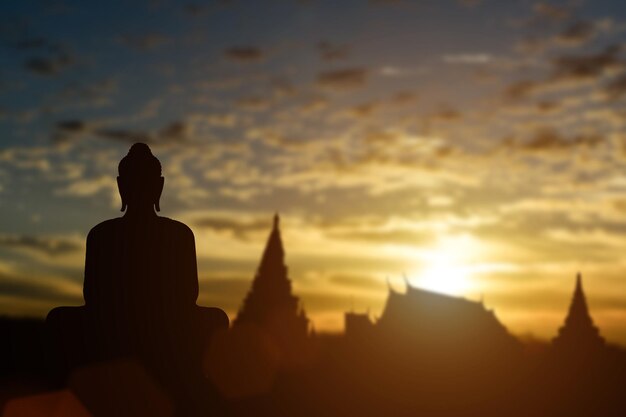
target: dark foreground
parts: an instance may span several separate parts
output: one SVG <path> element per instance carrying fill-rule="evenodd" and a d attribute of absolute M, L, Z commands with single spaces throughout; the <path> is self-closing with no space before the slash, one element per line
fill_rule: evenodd
<path fill-rule="evenodd" d="M 260 333 L 235 331 L 216 336 L 216 341 L 207 351 L 207 361 L 204 368 L 205 380 L 190 388 L 189 404 L 182 409 L 140 364 L 129 358 L 98 364 L 76 372 L 61 384 L 49 376 L 50 365 L 44 347 L 44 324 L 36 319 L 0 319 L 1 348 L 0 365 L 1 376 L 0 399 L 4 416 L 66 416 L 135 415 L 330 416 L 622 416 L 626 405 L 626 356 L 621 349 L 606 346 L 601 349 L 561 351 L 548 345 L 521 343 L 517 346 L 490 348 L 473 342 L 463 346 L 423 344 L 406 335 L 387 335 L 313 336 L 301 350 L 302 356 L 285 360 Z"/>

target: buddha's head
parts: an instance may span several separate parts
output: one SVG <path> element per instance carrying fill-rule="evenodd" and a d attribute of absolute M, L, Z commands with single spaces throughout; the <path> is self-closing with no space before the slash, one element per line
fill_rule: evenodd
<path fill-rule="evenodd" d="M 163 189 L 164 179 L 161 175 L 161 166 L 160 162 L 152 153 L 149 147 L 143 143 L 135 143 L 131 147 L 128 153 L 120 162 L 118 168 L 118 175 L 117 179 L 119 192 L 122 200 L 122 206 L 121 211 L 125 211 L 128 206 L 134 209 L 155 209 L 160 212 L 159 200 Z"/>

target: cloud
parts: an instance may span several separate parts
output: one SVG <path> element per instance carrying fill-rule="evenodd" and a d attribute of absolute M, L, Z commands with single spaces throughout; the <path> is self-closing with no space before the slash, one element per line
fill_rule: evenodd
<path fill-rule="evenodd" d="M 321 72 L 317 77 L 317 85 L 323 88 L 334 90 L 351 90 L 361 88 L 366 84 L 368 71 L 362 68 L 349 68 L 345 69 L 334 70 Z"/>
<path fill-rule="evenodd" d="M 335 239 L 341 239 L 381 244 L 391 244 L 415 246 L 432 244 L 437 238 L 430 232 L 421 230 L 419 231 L 407 229 L 393 229 L 391 230 L 370 230 L 334 231 L 327 232 L 328 236 Z"/>
<path fill-rule="evenodd" d="M 58 237 L 42 236 L 0 234 L 0 247 L 12 249 L 23 249 L 35 251 L 50 256 L 62 255 L 76 252 L 82 249 L 82 245 L 76 242 L 76 240 Z"/>
<path fill-rule="evenodd" d="M 610 81 L 603 89 L 606 96 L 608 100 L 615 101 L 620 99 L 626 95 L 626 73 L 624 73 Z"/>
<path fill-rule="evenodd" d="M 622 47 L 618 45 L 611 45 L 599 53 L 586 55 L 577 55 L 563 56 L 556 59 L 553 63 L 553 70 L 549 81 L 576 81 L 594 79 L 604 75 L 611 70 L 615 70 L 624 66 L 619 57 Z"/>
<path fill-rule="evenodd" d="M 348 109 L 348 113 L 353 116 L 358 118 L 362 118 L 371 116 L 374 112 L 380 108 L 380 103 L 375 101 L 372 101 L 356 105 Z"/>
<path fill-rule="evenodd" d="M 134 130 L 115 128 L 101 128 L 93 130 L 93 134 L 98 137 L 104 139 L 129 143 L 142 142 L 155 145 L 160 144 L 165 144 L 181 142 L 188 138 L 190 129 L 188 123 L 181 121 L 173 121 L 159 129 L 154 133 L 141 130 Z"/>
<path fill-rule="evenodd" d="M 568 8 L 551 4 L 544 2 L 540 2 L 533 5 L 533 10 L 536 15 L 556 21 L 561 21 L 566 19 L 570 16 L 571 12 Z"/>
<path fill-rule="evenodd" d="M 603 77 L 624 68 L 624 63 L 619 57 L 622 47 L 618 45 L 611 45 L 598 53 L 560 56 L 552 60 L 550 74 L 542 80 L 519 80 L 512 83 L 505 88 L 503 92 L 505 99 L 513 101 L 521 100 L 542 92 L 549 92 L 565 88 L 577 87 L 586 83 L 599 80 Z"/>
<path fill-rule="evenodd" d="M 329 106 L 329 101 L 327 98 L 320 96 L 315 96 L 317 97 L 312 97 L 305 100 L 300 107 L 300 111 L 304 113 L 311 113 L 319 111 L 325 109 Z"/>
<path fill-rule="evenodd" d="M 182 121 L 173 121 L 160 129 L 157 134 L 158 138 L 163 141 L 179 141 L 183 140 L 187 137 L 189 129 L 188 125 Z"/>
<path fill-rule="evenodd" d="M 513 148 L 531 152 L 536 151 L 553 151 L 568 150 L 579 147 L 595 147 L 605 142 L 603 136 L 596 134 L 580 134 L 569 137 L 564 136 L 555 129 L 550 127 L 537 128 L 529 139 L 525 141 L 519 141 L 509 140 L 505 141 L 506 148 Z"/>
<path fill-rule="evenodd" d="M 44 105 L 53 112 L 57 112 L 71 108 L 102 107 L 112 103 L 112 98 L 119 90 L 118 80 L 111 78 L 106 78 L 101 80 L 82 82 L 72 82 L 66 85 L 57 93 L 51 96 Z"/>
<path fill-rule="evenodd" d="M 84 121 L 76 119 L 60 120 L 55 124 L 52 135 L 53 142 L 58 143 L 64 143 L 75 138 L 77 136 L 81 134 L 89 132 L 90 128 Z"/>
<path fill-rule="evenodd" d="M 460 54 L 448 54 L 443 56 L 443 61 L 450 64 L 468 64 L 472 65 L 481 64 L 487 64 L 493 60 L 493 55 L 486 53 L 464 53 Z"/>
<path fill-rule="evenodd" d="M 263 97 L 255 96 L 246 97 L 240 98 L 235 102 L 236 106 L 244 110 L 253 111 L 260 111 L 265 110 L 269 108 L 271 104 L 271 100 L 267 98 Z"/>
<path fill-rule="evenodd" d="M 63 283 L 58 279 L 50 278 L 45 281 L 25 276 L 8 273 L 0 270 L 0 293 L 4 296 L 10 296 L 27 299 L 32 299 L 48 301 L 52 303 L 63 304 L 75 304 L 79 303 L 81 299 L 80 288 L 78 285 L 72 285 L 67 282 Z"/>
<path fill-rule="evenodd" d="M 60 195 L 68 195 L 78 197 L 85 197 L 94 195 L 102 191 L 109 191 L 113 199 L 116 195 L 117 191 L 117 186 L 114 179 L 107 175 L 105 175 L 92 178 L 84 178 L 76 180 L 57 192 Z"/>
<path fill-rule="evenodd" d="M 66 55 L 62 55 L 57 57 L 34 57 L 27 59 L 24 63 L 24 68 L 35 74 L 44 76 L 55 75 L 59 73 L 72 64 L 72 59 Z"/>
<path fill-rule="evenodd" d="M 23 67 L 29 71 L 38 75 L 48 76 L 57 74 L 67 67 L 73 64 L 73 59 L 70 53 L 61 45 L 40 36 L 28 36 L 8 43 L 9 45 L 21 52 L 26 52 L 33 55 L 23 62 Z"/>
<path fill-rule="evenodd" d="M 456 121 L 462 119 L 462 113 L 454 108 L 449 107 L 445 107 L 430 115 L 432 119 L 443 121 Z"/>
<path fill-rule="evenodd" d="M 130 143 L 141 142 L 148 143 L 153 142 L 153 138 L 146 132 L 140 131 L 135 131 L 124 129 L 106 128 L 95 130 L 94 134 L 99 137 L 104 139 L 125 142 Z"/>
<path fill-rule="evenodd" d="M 343 287 L 353 288 L 360 288 L 366 290 L 384 290 L 387 284 L 374 276 L 357 274 L 343 273 L 336 274 L 332 274 L 327 278 L 330 283 L 339 285 Z"/>
<path fill-rule="evenodd" d="M 389 99 L 392 104 L 401 105 L 409 104 L 415 102 L 417 98 L 417 94 L 411 91 L 398 91 L 392 95 Z"/>
<path fill-rule="evenodd" d="M 380 75 L 387 77 L 395 77 L 393 78 L 401 77 L 405 77 L 419 75 L 424 74 L 429 72 L 429 68 L 423 67 L 407 68 L 390 65 L 386 65 L 379 69 Z"/>
<path fill-rule="evenodd" d="M 596 35 L 596 26 L 593 22 L 585 21 L 578 21 L 568 27 L 556 37 L 556 43 L 566 46 L 579 46 L 588 42 Z"/>
<path fill-rule="evenodd" d="M 210 216 L 194 219 L 194 224 L 198 227 L 212 230 L 216 232 L 229 232 L 235 237 L 241 240 L 248 240 L 251 233 L 262 232 L 267 232 L 271 227 L 271 223 L 265 218 L 260 218 L 248 220 L 237 220 L 224 217 Z"/>
<path fill-rule="evenodd" d="M 138 50 L 144 51 L 153 50 L 159 47 L 167 44 L 171 42 L 169 38 L 162 34 L 158 33 L 147 33 L 149 34 L 137 35 L 123 35 L 118 38 L 119 42 L 131 48 Z"/>
<path fill-rule="evenodd" d="M 247 63 L 251 63 L 261 61 L 264 57 L 264 55 L 260 48 L 252 46 L 235 46 L 227 49 L 223 51 L 223 55 L 228 59 L 235 62 Z"/>
<path fill-rule="evenodd" d="M 231 274 L 217 273 L 207 277 L 201 277 L 199 285 L 200 291 L 198 302 L 205 305 L 218 306 L 226 310 L 231 316 L 232 321 L 247 292 L 251 288 L 254 266 L 249 271 L 249 277 L 242 278 L 243 272 L 238 273 L 238 276 L 227 277 Z M 212 276 L 221 274 L 226 276 Z"/>
<path fill-rule="evenodd" d="M 201 117 L 205 122 L 211 126 L 220 127 L 234 127 L 236 124 L 238 119 L 236 114 L 228 113 L 223 114 L 209 114 L 205 116 L 196 116 Z"/>
<path fill-rule="evenodd" d="M 350 48 L 348 45 L 344 45 L 334 44 L 327 41 L 320 41 L 317 46 L 320 56 L 324 61 L 329 61 L 342 60 L 348 58 L 350 52 Z"/>

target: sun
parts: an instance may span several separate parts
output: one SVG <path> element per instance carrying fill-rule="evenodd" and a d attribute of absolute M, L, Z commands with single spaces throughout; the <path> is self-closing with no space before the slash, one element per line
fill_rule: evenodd
<path fill-rule="evenodd" d="M 476 255 L 478 247 L 474 239 L 468 236 L 446 237 L 439 241 L 436 247 L 424 251 L 419 255 L 421 267 L 411 283 L 417 287 L 441 293 L 452 295 L 461 295 L 466 294 L 474 288 L 472 273 L 472 260 Z"/>

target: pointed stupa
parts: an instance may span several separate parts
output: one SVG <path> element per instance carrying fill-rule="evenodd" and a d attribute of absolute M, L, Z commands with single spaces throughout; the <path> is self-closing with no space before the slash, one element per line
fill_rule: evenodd
<path fill-rule="evenodd" d="M 553 345 L 556 347 L 572 349 L 585 349 L 591 347 L 600 347 L 604 345 L 604 340 L 600 335 L 598 329 L 594 324 L 589 312 L 582 284 L 582 278 L 579 272 L 576 278 L 576 284 L 574 292 L 567 316 L 564 324 L 559 330 L 559 334 L 553 341 Z"/>
<path fill-rule="evenodd" d="M 278 213 L 275 213 L 273 220 L 273 227 L 270 234 L 265 248 L 262 257 L 256 276 L 264 281 L 258 284 L 264 284 L 268 285 L 271 282 L 278 282 L 287 280 L 287 268 L 284 263 L 284 257 L 285 255 L 279 227 L 280 221 Z"/>
<path fill-rule="evenodd" d="M 288 269 L 284 261 L 285 255 L 280 230 L 280 219 L 277 212 L 273 219 L 273 226 L 269 236 L 251 288 L 244 301 L 233 324 L 235 326 L 243 324 L 254 324 L 267 332 L 281 345 L 289 345 L 291 340 L 306 337 L 308 329 L 308 319 L 300 306 L 299 299 L 292 294 L 291 281 L 288 276 Z"/>

